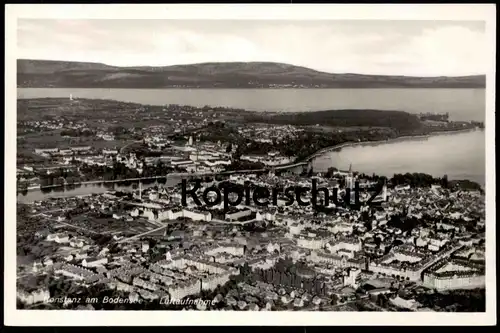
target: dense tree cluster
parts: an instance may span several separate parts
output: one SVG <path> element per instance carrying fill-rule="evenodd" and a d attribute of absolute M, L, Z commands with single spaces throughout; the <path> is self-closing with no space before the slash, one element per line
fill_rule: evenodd
<path fill-rule="evenodd" d="M 88 129 L 82 129 L 84 130 L 76 129 L 65 129 L 60 132 L 61 137 L 62 136 L 79 137 L 89 137 L 94 135 L 95 133 L 92 131 Z"/>
<path fill-rule="evenodd" d="M 400 111 L 391 111 L 369 110 L 355 109 L 353 110 L 333 110 L 310 112 L 290 113 L 273 115 L 269 116 L 265 115 L 249 115 L 248 120 L 254 122 L 281 124 L 302 125 L 314 125 L 318 124 L 330 126 L 339 126 L 343 127 L 356 126 L 388 127 L 397 129 L 406 130 L 418 129 L 421 125 L 418 116 Z"/>
<path fill-rule="evenodd" d="M 240 274 L 246 282 L 253 283 L 259 281 L 280 286 L 290 287 L 294 288 L 303 289 L 315 295 L 322 294 L 326 291 L 325 290 L 323 282 L 313 277 L 305 277 L 304 273 L 311 273 L 313 276 L 313 271 L 303 262 L 293 263 L 292 259 L 286 258 L 288 259 L 280 259 L 274 267 L 266 270 L 262 269 L 254 271 L 246 264 L 240 268 Z"/>
<path fill-rule="evenodd" d="M 438 185 L 442 184 L 441 178 L 435 178 L 430 175 L 422 173 L 408 173 L 404 174 L 395 174 L 390 180 L 391 184 L 395 186 L 400 185 L 410 185 L 413 187 L 429 187 L 432 185 Z"/>
<path fill-rule="evenodd" d="M 75 170 L 71 170 L 67 169 L 61 167 L 61 168 L 53 170 L 49 173 L 39 173 L 40 183 L 41 187 L 56 185 L 72 184 L 77 183 L 81 181 L 79 172 Z"/>
<path fill-rule="evenodd" d="M 416 300 L 424 306 L 433 309 L 449 312 L 485 312 L 485 289 L 476 289 L 474 290 L 456 290 L 442 293 L 424 294 L 417 295 Z"/>
<path fill-rule="evenodd" d="M 305 159 L 319 151 L 319 150 L 350 142 L 367 141 L 376 141 L 394 138 L 398 136 L 396 131 L 383 132 L 375 131 L 372 132 L 364 130 L 353 130 L 355 131 L 323 133 L 324 132 L 307 131 L 303 132 L 294 137 L 286 137 L 279 141 L 274 141 L 273 143 L 252 141 L 248 139 L 241 139 L 238 143 L 238 147 L 233 157 L 238 158 L 242 155 L 265 155 L 270 151 L 279 151 L 283 156 L 295 157 L 297 162 Z"/>

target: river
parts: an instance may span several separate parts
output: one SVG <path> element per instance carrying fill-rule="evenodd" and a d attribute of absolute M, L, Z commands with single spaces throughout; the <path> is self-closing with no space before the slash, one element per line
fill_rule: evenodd
<path fill-rule="evenodd" d="M 379 143 L 362 143 L 332 151 L 328 151 L 313 159 L 313 169 L 317 172 L 325 172 L 330 167 L 335 167 L 341 170 L 347 170 L 351 164 L 353 170 L 369 174 L 373 173 L 392 177 L 395 173 L 418 172 L 428 173 L 436 177 L 441 177 L 446 174 L 450 180 L 455 179 L 468 179 L 476 182 L 484 187 L 485 181 L 485 138 L 483 129 L 475 131 L 435 135 L 427 138 L 409 138 Z M 85 185 L 72 189 L 57 189 L 45 193 L 37 189 L 31 190 L 26 194 L 17 194 L 17 200 L 24 203 L 55 197 L 64 197 L 104 193 L 111 190 L 129 191 L 138 189 L 138 181 L 129 186 L 124 186 L 116 184 L 93 184 Z M 174 186 L 180 182 L 181 177 L 167 177 L 166 186 Z M 158 183 L 142 184 L 143 189 L 157 185 Z"/>
<path fill-rule="evenodd" d="M 94 194 L 102 194 L 112 190 L 123 191 L 137 191 L 139 187 L 139 181 L 134 181 L 129 186 L 121 185 L 114 183 L 86 184 L 70 188 L 64 187 L 55 188 L 45 191 L 38 189 L 34 189 L 30 190 L 26 193 L 17 193 L 17 201 L 21 203 L 30 203 L 34 201 L 42 201 L 50 198 L 65 197 L 82 196 Z M 167 177 L 167 181 L 163 183 L 156 182 L 146 183 L 142 183 L 142 188 L 144 189 L 156 186 L 156 185 L 167 186 L 174 186 L 180 183 L 181 177 Z"/>
<path fill-rule="evenodd" d="M 414 113 L 427 112 L 449 113 L 451 120 L 466 120 L 485 121 L 485 89 L 479 89 L 133 89 L 96 89 L 18 88 L 17 93 L 18 98 L 66 97 L 72 94 L 74 98 L 108 99 L 155 105 L 174 104 L 200 106 L 210 105 L 231 107 L 257 111 L 301 111 L 362 108 L 405 111 Z M 391 177 L 394 173 L 423 172 L 438 177 L 447 174 L 449 179 L 468 179 L 484 185 L 485 179 L 485 131 L 437 135 L 429 138 L 414 138 L 407 140 L 362 145 L 344 148 L 339 151 L 326 152 L 313 160 L 314 171 L 326 171 L 331 165 L 340 169 L 348 169 L 351 163 L 354 170 L 370 174 L 374 173 Z M 18 201 L 26 202 L 57 196 L 81 195 L 104 192 L 110 189 L 106 185 L 84 185 L 78 188 L 61 192 L 42 193 L 38 190 L 31 191 L 26 195 L 18 194 Z M 115 189 L 127 190 L 132 188 L 115 186 Z"/>

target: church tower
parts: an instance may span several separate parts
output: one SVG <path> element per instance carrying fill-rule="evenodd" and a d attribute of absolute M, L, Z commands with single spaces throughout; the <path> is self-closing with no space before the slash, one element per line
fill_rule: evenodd
<path fill-rule="evenodd" d="M 350 164 L 348 174 L 346 177 L 346 188 L 348 188 L 353 189 L 354 185 L 354 182 L 352 170 L 352 164 Z"/>
<path fill-rule="evenodd" d="M 387 187 L 386 180 L 384 180 L 384 182 L 382 190 L 382 201 L 387 201 Z"/>

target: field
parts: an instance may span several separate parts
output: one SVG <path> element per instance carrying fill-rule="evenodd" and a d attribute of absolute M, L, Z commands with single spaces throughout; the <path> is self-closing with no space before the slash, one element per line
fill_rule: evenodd
<path fill-rule="evenodd" d="M 148 222 L 146 219 L 136 219 L 133 221 L 126 221 L 109 218 L 100 218 L 88 216 L 86 213 L 79 216 L 73 217 L 70 224 L 73 226 L 86 229 L 101 234 L 118 234 L 131 236 L 149 231 L 157 228 L 157 226 Z"/>
<path fill-rule="evenodd" d="M 318 132 L 330 133 L 333 132 L 351 132 L 360 131 L 389 131 L 391 130 L 386 127 L 381 127 L 373 126 L 375 127 L 365 126 L 352 126 L 348 127 L 336 126 L 330 126 L 321 125 L 317 126 L 306 126 L 304 127 L 308 130 Z"/>

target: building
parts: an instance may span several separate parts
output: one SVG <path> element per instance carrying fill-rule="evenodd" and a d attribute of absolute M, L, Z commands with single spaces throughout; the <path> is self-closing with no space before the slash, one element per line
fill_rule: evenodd
<path fill-rule="evenodd" d="M 298 236 L 300 237 L 296 238 L 297 246 L 308 249 L 314 249 L 312 250 L 322 249 L 325 245 L 327 243 L 327 239 L 325 238 L 320 238 L 312 236 L 304 236 L 300 235 Z"/>
<path fill-rule="evenodd" d="M 74 152 L 87 152 L 93 149 L 92 148 L 91 146 L 81 146 L 79 147 L 70 147 L 70 151 L 71 150 Z"/>
<path fill-rule="evenodd" d="M 68 277 L 78 280 L 83 280 L 87 282 L 95 282 L 104 276 L 97 274 L 86 268 L 70 264 L 65 264 L 60 268 L 55 271 L 56 274 L 61 274 Z"/>
<path fill-rule="evenodd" d="M 212 256 L 216 255 L 220 253 L 226 253 L 230 254 L 234 256 L 243 256 L 245 251 L 245 246 L 238 244 L 229 244 L 221 243 L 223 244 L 218 244 L 216 245 L 212 248 L 205 251 L 206 256 L 207 255 Z"/>
<path fill-rule="evenodd" d="M 416 310 L 420 304 L 416 301 L 412 299 L 405 299 L 398 296 L 395 298 L 391 298 L 390 301 L 392 304 L 400 308 L 403 308 L 412 310 Z"/>
<path fill-rule="evenodd" d="M 69 243 L 69 236 L 64 234 L 58 233 L 54 234 L 49 234 L 46 239 L 48 241 L 53 241 L 60 244 L 63 243 Z"/>
<path fill-rule="evenodd" d="M 460 259 L 452 259 L 446 258 L 432 265 L 423 275 L 423 285 L 429 288 L 440 290 L 465 289 L 484 288 L 485 284 L 485 276 L 484 265 Z"/>
<path fill-rule="evenodd" d="M 57 153 L 59 152 L 59 148 L 45 148 L 43 149 L 36 149 L 34 150 L 35 154 L 40 154 L 53 153 Z"/>
<path fill-rule="evenodd" d="M 355 188 L 354 187 L 354 182 L 355 182 L 352 171 L 352 164 L 350 164 L 348 174 L 346 177 L 345 181 L 346 181 L 345 187 L 351 189 Z"/>
<path fill-rule="evenodd" d="M 194 295 L 200 293 L 202 289 L 202 283 L 200 279 L 193 279 L 186 281 L 182 281 L 168 288 L 168 292 L 171 299 L 180 300 L 190 295 Z"/>
<path fill-rule="evenodd" d="M 106 258 L 87 258 L 82 261 L 82 266 L 85 267 L 97 267 L 102 266 L 108 263 L 108 259 Z"/>
<path fill-rule="evenodd" d="M 360 276 L 361 270 L 358 268 L 349 268 L 345 273 L 343 277 L 343 285 L 346 286 L 350 286 L 356 288 L 357 288 L 360 280 Z"/>
<path fill-rule="evenodd" d="M 212 221 L 212 216 L 210 212 L 200 212 L 192 210 L 183 209 L 178 211 L 166 210 L 155 210 L 147 208 L 143 211 L 143 216 L 147 218 L 152 221 L 175 220 L 179 218 L 188 218 L 194 221 Z"/>
<path fill-rule="evenodd" d="M 177 167 L 185 166 L 190 165 L 194 165 L 193 161 L 189 160 L 173 160 L 170 162 L 172 166 Z"/>
<path fill-rule="evenodd" d="M 240 218 L 252 215 L 253 213 L 253 211 L 249 209 L 246 210 L 238 211 L 231 213 L 226 213 L 225 216 L 225 220 L 231 221 L 240 219 Z"/>
<path fill-rule="evenodd" d="M 362 244 L 360 240 L 356 238 L 350 237 L 344 237 L 334 242 L 326 244 L 326 248 L 331 252 L 333 253 L 337 252 L 342 249 L 347 250 L 354 252 L 355 252 L 361 251 L 362 247 Z"/>
<path fill-rule="evenodd" d="M 17 298 L 22 302 L 28 305 L 34 304 L 42 302 L 46 302 L 50 297 L 50 294 L 48 289 L 44 288 L 40 289 L 29 292 L 22 290 L 18 291 L 17 294 Z"/>
<path fill-rule="evenodd" d="M 358 268 L 362 270 L 366 268 L 366 262 L 363 257 L 357 258 L 349 258 L 335 254 L 325 252 L 325 251 L 320 250 L 318 251 L 312 251 L 308 259 L 316 263 L 323 263 L 330 264 L 333 266 L 338 267 L 345 268 L 349 267 Z"/>
<path fill-rule="evenodd" d="M 81 239 L 75 237 L 71 239 L 69 243 L 70 243 L 70 246 L 78 248 L 82 248 L 85 244 L 85 242 Z"/>

